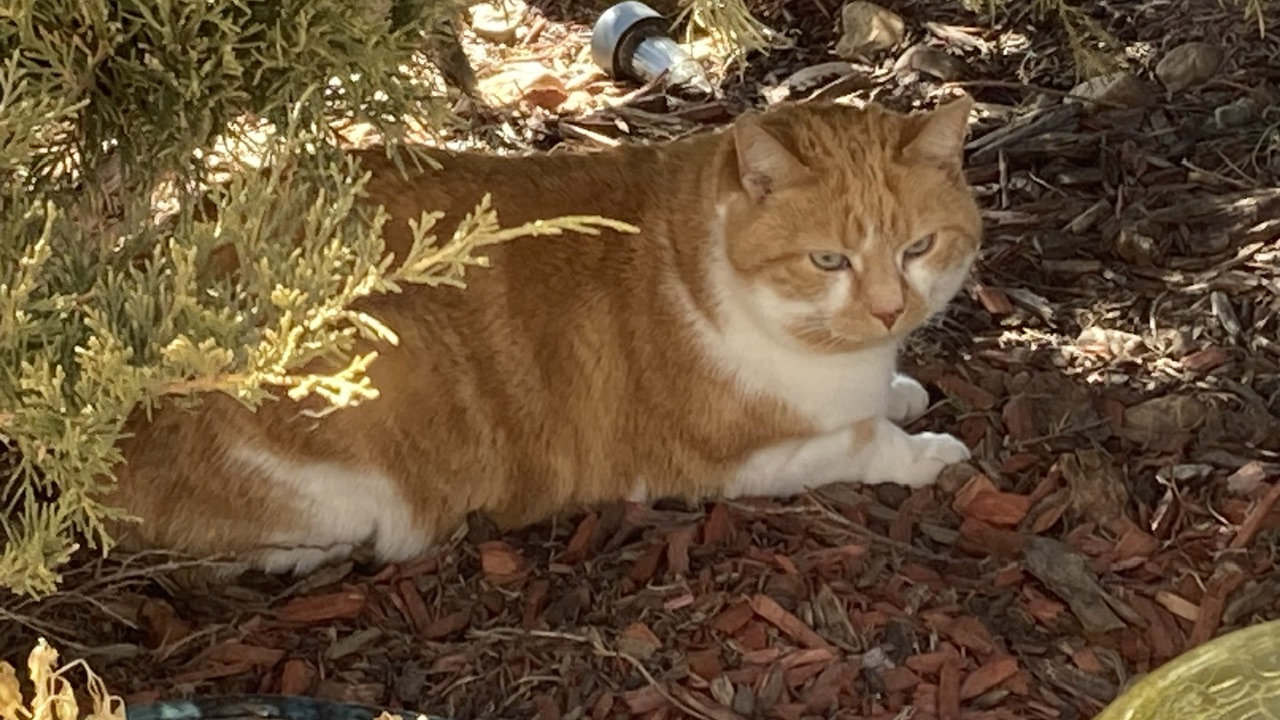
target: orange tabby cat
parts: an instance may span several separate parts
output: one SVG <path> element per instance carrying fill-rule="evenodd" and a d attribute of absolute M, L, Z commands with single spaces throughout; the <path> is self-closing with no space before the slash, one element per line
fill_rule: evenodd
<path fill-rule="evenodd" d="M 899 341 L 946 305 L 962 285 L 980 244 L 981 216 L 962 175 L 962 148 L 971 102 L 966 96 L 929 112 L 908 115 L 839 105 L 796 105 L 741 117 L 729 129 L 658 146 L 628 146 L 601 153 L 508 157 L 440 153 L 446 175 L 427 170 L 406 181 L 377 150 L 363 153 L 372 201 L 386 205 L 388 247 L 402 257 L 411 240 L 406 220 L 430 209 L 464 214 L 489 190 L 504 226 L 562 214 L 596 214 L 632 222 L 642 233 L 517 240 L 491 250 L 492 268 L 470 272 L 466 289 L 414 287 L 367 301 L 366 307 L 400 334 L 399 346 L 381 346 L 369 373 L 382 396 L 363 405 L 317 417 L 293 401 L 270 402 L 254 414 L 224 395 L 211 395 L 193 411 L 164 406 L 149 423 L 135 417 L 113 501 L 143 521 L 117 530 L 129 546 L 163 546 L 199 554 L 232 553 L 267 571 L 302 570 L 366 546 L 382 561 L 406 560 L 456 529 L 470 511 L 482 511 L 506 529 L 604 500 L 790 494 L 838 480 L 927 486 L 946 465 L 968 459 L 968 449 L 951 435 L 906 432 L 898 425 L 924 412 L 928 396 L 920 384 L 894 371 Z"/>

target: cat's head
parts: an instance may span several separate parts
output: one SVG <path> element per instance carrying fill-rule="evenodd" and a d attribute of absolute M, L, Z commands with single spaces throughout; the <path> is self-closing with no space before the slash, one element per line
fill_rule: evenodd
<path fill-rule="evenodd" d="M 767 331 L 786 343 L 798 343 L 819 352 L 844 352 L 901 338 L 944 307 L 962 286 L 979 247 L 982 231 L 980 213 L 962 172 L 962 148 L 972 101 L 966 96 L 926 112 L 902 114 L 874 106 L 862 109 L 839 105 L 798 105 L 738 119 L 728 136 L 733 152 L 726 152 L 719 197 L 725 255 L 732 270 L 734 296 Z"/>

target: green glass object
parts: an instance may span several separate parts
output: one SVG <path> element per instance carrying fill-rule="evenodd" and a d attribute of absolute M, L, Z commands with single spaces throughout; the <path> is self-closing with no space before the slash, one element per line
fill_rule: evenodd
<path fill-rule="evenodd" d="M 1104 709 L 1094 720 L 1280 720 L 1280 619 L 1233 631 L 1201 645 L 1172 659 L 1144 677 Z"/>

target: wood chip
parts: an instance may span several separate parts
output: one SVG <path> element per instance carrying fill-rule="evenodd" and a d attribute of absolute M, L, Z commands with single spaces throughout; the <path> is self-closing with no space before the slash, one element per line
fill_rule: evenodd
<path fill-rule="evenodd" d="M 366 606 L 367 598 L 364 592 L 357 590 L 347 590 L 326 594 L 296 598 L 275 610 L 275 617 L 284 622 L 317 623 L 340 619 L 350 619 L 359 616 Z"/>
<path fill-rule="evenodd" d="M 305 660 L 295 658 L 286 661 L 281 669 L 278 692 L 284 695 L 306 695 L 310 693 L 316 677 L 316 669 Z"/>
<path fill-rule="evenodd" d="M 583 561 L 587 556 L 595 537 L 596 530 L 599 524 L 599 513 L 592 512 L 586 515 L 579 523 L 573 535 L 566 545 L 565 550 L 560 557 L 560 562 L 570 565 L 575 565 Z"/>
<path fill-rule="evenodd" d="M 620 634 L 617 642 L 619 651 L 632 656 L 641 661 L 648 661 L 662 645 L 661 640 L 645 623 L 635 622 L 624 628 Z"/>
<path fill-rule="evenodd" d="M 751 599 L 751 606 L 755 613 L 776 627 L 796 641 L 808 647 L 830 649 L 831 645 L 794 615 L 783 608 L 767 595 L 758 594 Z"/>
<path fill-rule="evenodd" d="M 960 687 L 959 693 L 960 699 L 971 699 L 993 688 L 1017 674 L 1019 667 L 1018 661 L 1012 657 L 1002 657 L 989 662 L 966 676 Z"/>
<path fill-rule="evenodd" d="M 1241 549 L 1252 543 L 1267 516 L 1280 498 L 1280 482 L 1276 482 L 1268 491 L 1258 503 L 1227 546 L 1232 549 Z"/>
<path fill-rule="evenodd" d="M 984 285 L 980 285 L 974 290 L 977 298 L 985 310 L 993 315 L 999 316 L 1010 315 L 1015 311 L 1015 307 L 1006 293 L 999 289 Z"/>
<path fill-rule="evenodd" d="M 961 693 L 960 687 L 961 669 L 961 661 L 958 657 L 947 660 L 940 669 L 937 696 L 937 712 L 939 720 L 956 720 L 960 717 Z"/>
<path fill-rule="evenodd" d="M 1073 612 L 1089 633 L 1104 633 L 1123 628 L 1125 624 L 1110 607 L 1111 603 L 1104 597 L 1106 593 L 1090 570 L 1085 559 L 1061 542 L 1047 538 L 1036 537 L 1030 540 L 1025 554 L 1026 568 L 1052 591 L 1067 602 Z"/>
<path fill-rule="evenodd" d="M 524 568 L 524 561 L 519 551 L 506 542 L 494 540 L 481 543 L 477 546 L 480 556 L 481 566 L 485 574 L 491 577 L 506 578 L 516 575 Z"/>
<path fill-rule="evenodd" d="M 1223 612 L 1229 597 L 1244 584 L 1249 577 L 1244 571 L 1233 563 L 1225 563 L 1217 568 L 1207 584 L 1192 630 L 1188 635 L 1186 649 L 1191 649 L 1212 639 L 1220 624 Z"/>
<path fill-rule="evenodd" d="M 1027 496 L 1001 492 L 988 492 L 974 497 L 967 505 L 964 512 L 966 516 L 997 526 L 1013 527 L 1021 523 L 1031 508 L 1031 499 Z"/>

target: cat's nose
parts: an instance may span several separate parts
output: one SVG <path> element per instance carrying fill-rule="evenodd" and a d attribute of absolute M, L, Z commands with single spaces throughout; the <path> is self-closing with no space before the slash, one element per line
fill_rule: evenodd
<path fill-rule="evenodd" d="M 897 319 L 902 315 L 903 309 L 901 306 L 890 310 L 873 311 L 872 315 L 881 321 L 884 326 L 888 329 L 892 329 Z"/>

